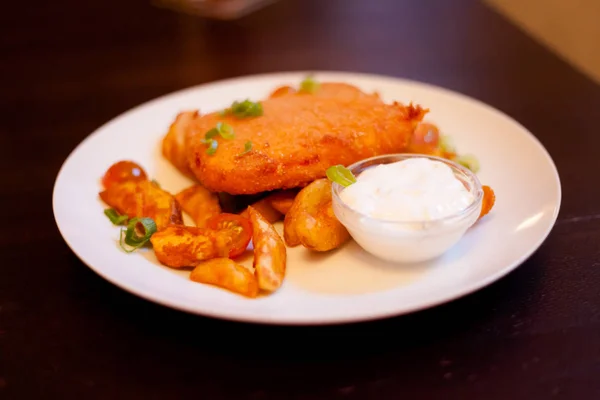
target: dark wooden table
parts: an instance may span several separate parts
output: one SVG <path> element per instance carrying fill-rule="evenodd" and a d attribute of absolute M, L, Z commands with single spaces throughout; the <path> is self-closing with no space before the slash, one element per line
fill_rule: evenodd
<path fill-rule="evenodd" d="M 490 10 L 475 1 L 284 0 L 243 19 L 227 23 L 199 19 L 152 7 L 149 1 L 93 1 L 60 0 L 49 2 L 5 2 L 1 12 L 0 160 L 2 212 L 0 286 L 0 399 L 181 399 L 369 398 L 376 399 L 600 399 L 600 378 L 600 88 Z M 320 328 L 263 327 L 212 320 L 173 311 L 143 300 L 114 287 L 82 264 L 64 243 L 54 223 L 51 206 L 51 190 L 60 165 L 77 144 L 102 123 L 137 104 L 178 89 L 218 79 L 254 73 L 303 69 L 328 69 L 379 73 L 431 82 L 474 96 L 510 114 L 534 132 L 551 153 L 561 174 L 564 198 L 559 219 L 548 239 L 528 261 L 504 279 L 472 295 L 428 311 L 374 323 Z"/>

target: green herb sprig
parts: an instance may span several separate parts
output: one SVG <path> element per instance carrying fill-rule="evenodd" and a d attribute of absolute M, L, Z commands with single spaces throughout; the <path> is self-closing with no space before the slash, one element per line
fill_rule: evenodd
<path fill-rule="evenodd" d="M 117 210 L 110 208 L 112 209 L 106 209 L 105 208 L 104 213 L 108 218 L 114 225 L 121 225 L 127 222 L 128 218 L 128 216 L 126 215 L 122 215 L 116 211 Z"/>
<path fill-rule="evenodd" d="M 330 181 L 335 182 L 345 187 L 357 182 L 355 175 L 351 174 L 353 173 L 345 167 L 341 165 L 337 165 L 331 167 L 326 170 L 326 175 Z"/>
<path fill-rule="evenodd" d="M 240 154 L 243 155 L 251 151 L 253 145 L 251 141 L 247 141 L 244 146 L 244 151 Z"/>
<path fill-rule="evenodd" d="M 119 244 L 124 251 L 130 253 L 142 247 L 147 243 L 148 243 L 151 237 L 157 230 L 157 226 L 153 219 L 145 217 L 143 218 L 133 218 L 128 222 L 127 227 L 121 229 Z"/>
<path fill-rule="evenodd" d="M 215 137 L 220 136 L 224 139 L 231 140 L 235 138 L 234 130 L 232 126 L 226 123 L 222 122 L 217 122 L 216 126 L 207 132 L 206 133 L 204 138 L 201 142 L 208 145 L 206 151 L 207 154 L 213 156 L 216 152 L 218 147 L 218 143 Z"/>
<path fill-rule="evenodd" d="M 263 114 L 263 108 L 261 102 L 254 102 L 248 99 L 241 102 L 234 101 L 230 107 L 220 112 L 220 116 L 232 116 L 239 119 L 262 116 Z"/>
<path fill-rule="evenodd" d="M 300 84 L 300 88 L 299 91 L 301 92 L 313 94 L 314 93 L 319 89 L 320 85 L 321 84 L 317 81 L 311 76 L 307 76 Z"/>

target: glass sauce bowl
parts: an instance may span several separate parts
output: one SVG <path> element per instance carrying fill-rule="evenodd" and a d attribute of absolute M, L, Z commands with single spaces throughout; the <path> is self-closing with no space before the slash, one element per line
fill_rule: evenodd
<path fill-rule="evenodd" d="M 412 158 L 425 158 L 435 161 L 443 162 L 451 168 L 456 178 L 461 181 L 473 197 L 473 201 L 464 209 L 451 215 L 439 219 L 404 221 L 393 221 L 374 218 L 352 208 L 343 201 L 339 194 L 346 188 L 336 182 L 332 183 L 332 199 L 333 211 L 340 222 L 346 227 L 353 238 L 363 249 L 375 256 L 384 260 L 399 263 L 412 263 L 430 260 L 439 256 L 454 246 L 477 220 L 481 211 L 483 194 L 481 183 L 475 174 L 467 168 L 449 160 L 433 156 L 418 154 L 393 154 L 369 158 L 350 165 L 348 169 L 357 177 L 366 169 L 380 165 L 392 163 Z"/>

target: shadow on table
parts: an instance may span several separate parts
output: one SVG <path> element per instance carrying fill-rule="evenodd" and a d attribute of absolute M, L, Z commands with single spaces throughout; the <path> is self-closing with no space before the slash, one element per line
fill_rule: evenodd
<path fill-rule="evenodd" d="M 531 284 L 522 284 L 523 278 L 529 283 L 537 280 L 531 276 L 538 269 L 528 267 L 537 263 L 535 254 L 523 266 L 499 281 L 475 293 L 441 306 L 407 315 L 372 322 L 331 326 L 307 327 L 265 326 L 217 320 L 177 311 L 143 300 L 120 289 L 103 280 L 86 268 L 74 268 L 77 272 L 73 278 L 77 282 L 93 286 L 98 289 L 87 293 L 86 306 L 100 307 L 113 318 L 145 337 L 154 337 L 165 345 L 183 346 L 189 351 L 198 351 L 209 354 L 254 358 L 259 355 L 265 359 L 321 357 L 356 356 L 361 353 L 370 354 L 414 349 L 441 340 L 447 341 L 466 332 L 486 329 L 487 322 L 508 310 L 514 309 L 514 303 L 518 302 L 524 307 L 527 303 L 524 298 L 531 292 Z M 231 336 L 244 339 L 256 344 L 251 346 L 232 346 Z M 197 338 L 198 342 L 181 339 L 185 338 Z M 211 341 L 211 346 L 204 346 L 204 341 Z M 267 351 L 267 347 L 278 351 Z M 74 264 L 80 262 L 74 258 Z"/>
<path fill-rule="evenodd" d="M 142 379 L 145 384 L 178 385 L 182 379 L 193 381 L 219 393 L 236 391 L 230 384 L 232 377 L 246 390 L 270 393 L 279 393 L 297 385 L 297 378 L 312 381 L 305 391 L 338 390 L 350 384 L 363 388 L 375 387 L 383 382 L 395 382 L 400 375 L 405 382 L 438 371 L 434 379 L 443 379 L 449 368 L 461 368 L 451 364 L 475 357 L 484 357 L 489 365 L 504 352 L 510 351 L 512 335 L 519 335 L 518 320 L 535 314 L 532 286 L 537 286 L 543 272 L 544 260 L 536 254 L 529 261 L 505 278 L 478 292 L 442 306 L 408 315 L 374 322 L 335 326 L 313 327 L 287 327 L 254 325 L 215 320 L 172 310 L 144 300 L 119 289 L 96 275 L 73 256 L 70 307 L 85 309 L 74 310 L 74 315 L 93 314 L 86 320 L 87 326 L 73 326 L 70 335 L 75 338 L 73 348 L 98 361 L 90 368 L 101 369 L 103 365 L 112 365 L 117 375 L 127 376 L 135 369 L 138 382 L 130 381 L 132 392 Z"/>

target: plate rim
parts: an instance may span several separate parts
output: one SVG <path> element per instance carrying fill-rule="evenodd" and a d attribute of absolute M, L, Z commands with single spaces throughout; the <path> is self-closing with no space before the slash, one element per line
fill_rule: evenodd
<path fill-rule="evenodd" d="M 201 83 L 163 94 L 132 107 L 104 122 L 81 140 L 69 153 L 62 163 L 55 178 L 52 193 L 52 205 L 54 220 L 63 239 L 70 249 L 84 265 L 115 286 L 145 300 L 161 306 L 204 317 L 245 323 L 288 326 L 320 326 L 361 323 L 401 316 L 436 307 L 469 295 L 501 279 L 519 267 L 535 253 L 547 239 L 556 224 L 562 204 L 562 185 L 559 172 L 552 157 L 540 140 L 521 123 L 503 111 L 465 93 L 426 82 L 383 74 L 319 69 L 321 70 L 295 70 L 243 75 Z M 57 216 L 57 189 L 67 167 L 76 154 L 84 145 L 110 126 L 143 108 L 159 103 L 168 98 L 207 89 L 213 86 L 228 85 L 260 78 L 279 78 L 284 79 L 309 75 L 336 75 L 338 79 L 350 82 L 355 78 L 385 81 L 396 84 L 415 85 L 459 98 L 500 115 L 522 130 L 539 150 L 549 164 L 557 189 L 556 194 L 556 204 L 547 227 L 535 243 L 520 257 L 495 273 L 477 281 L 467 284 L 461 289 L 449 295 L 398 310 L 386 311 L 374 311 L 369 315 L 354 316 L 271 319 L 242 313 L 232 312 L 225 314 L 221 312 L 214 312 L 210 309 L 201 310 L 166 299 L 158 298 L 133 285 L 114 279 L 100 268 L 95 267 L 86 261 L 67 236 Z"/>

